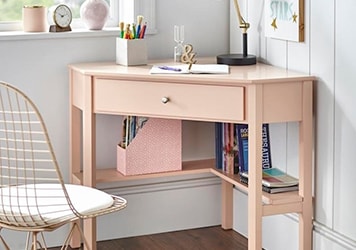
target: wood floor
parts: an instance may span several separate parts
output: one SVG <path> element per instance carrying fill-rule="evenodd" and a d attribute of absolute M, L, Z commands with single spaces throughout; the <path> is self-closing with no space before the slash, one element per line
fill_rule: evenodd
<path fill-rule="evenodd" d="M 239 234 L 232 230 L 224 230 L 219 227 L 208 227 L 206 228 L 196 229 L 158 234 L 126 238 L 106 241 L 98 242 L 97 246 L 97 250 L 171 250 L 244 250 L 248 250 L 247 239 Z M 61 248 L 51 248 L 48 250 L 58 250 Z"/>

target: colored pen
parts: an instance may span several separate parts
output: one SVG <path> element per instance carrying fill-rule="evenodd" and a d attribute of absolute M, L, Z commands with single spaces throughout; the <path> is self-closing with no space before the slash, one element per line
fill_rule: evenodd
<path fill-rule="evenodd" d="M 125 35 L 125 39 L 131 39 L 131 35 L 130 24 L 127 24 L 126 27 Z"/>
<path fill-rule="evenodd" d="M 164 70 L 174 71 L 179 72 L 183 70 L 179 68 L 177 68 L 166 66 L 160 66 L 157 68 Z"/>
<path fill-rule="evenodd" d="M 123 38 L 124 38 L 124 22 L 120 22 L 119 26 L 120 24 L 120 37 Z"/>
<path fill-rule="evenodd" d="M 134 22 L 132 25 L 132 34 L 134 40 L 136 37 L 136 25 Z"/>
<path fill-rule="evenodd" d="M 142 28 L 140 32 L 140 34 L 139 38 L 142 39 L 144 38 L 146 29 L 147 23 L 145 23 Z"/>
<path fill-rule="evenodd" d="M 136 37 L 139 38 L 140 36 L 141 27 L 142 23 L 144 17 L 140 15 L 138 16 L 137 17 L 137 32 Z"/>

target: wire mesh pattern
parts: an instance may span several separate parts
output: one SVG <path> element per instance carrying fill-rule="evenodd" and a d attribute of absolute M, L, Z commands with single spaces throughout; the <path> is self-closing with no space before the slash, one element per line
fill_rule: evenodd
<path fill-rule="evenodd" d="M 126 200 L 120 197 L 110 195 L 96 189 L 77 185 L 64 184 L 62 176 L 43 120 L 36 106 L 23 92 L 13 86 L 6 83 L 0 82 L 0 209 L 0 227 L 29 232 L 49 231 L 69 222 L 79 219 L 90 218 L 120 210 L 126 206 Z M 83 200 L 84 192 L 89 192 L 90 197 L 96 197 L 91 201 Z M 100 205 L 97 200 L 102 201 Z"/>

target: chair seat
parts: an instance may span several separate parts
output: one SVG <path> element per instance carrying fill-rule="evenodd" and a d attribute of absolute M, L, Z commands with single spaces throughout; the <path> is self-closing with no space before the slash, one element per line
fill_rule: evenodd
<path fill-rule="evenodd" d="M 0 189 L 0 196 L 3 196 L 0 200 L 0 217 L 4 221 L 8 221 L 7 225 L 37 227 L 45 225 L 53 225 L 58 224 L 72 220 L 77 217 L 70 208 L 60 184 L 32 184 L 25 185 L 6 187 Z M 114 200 L 110 195 L 102 191 L 92 188 L 80 185 L 66 184 L 65 186 L 70 199 L 76 211 L 83 215 L 88 215 L 109 207 L 113 205 Z M 37 204 L 35 201 L 37 198 Z"/>

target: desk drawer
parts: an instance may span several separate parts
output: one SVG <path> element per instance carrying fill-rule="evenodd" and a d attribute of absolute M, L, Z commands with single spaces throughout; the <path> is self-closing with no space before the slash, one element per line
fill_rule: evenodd
<path fill-rule="evenodd" d="M 99 113 L 122 114 L 142 115 L 171 118 L 177 118 L 195 120 L 208 120 L 213 121 L 217 120 L 226 121 L 240 121 L 244 120 L 244 87 L 219 86 L 188 84 L 132 81 L 122 80 L 100 79 L 95 79 L 94 84 L 94 112 Z M 168 102 L 164 103 L 161 98 L 167 98 Z"/>

